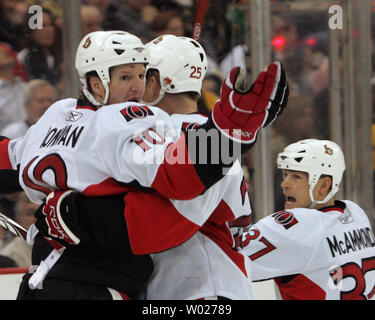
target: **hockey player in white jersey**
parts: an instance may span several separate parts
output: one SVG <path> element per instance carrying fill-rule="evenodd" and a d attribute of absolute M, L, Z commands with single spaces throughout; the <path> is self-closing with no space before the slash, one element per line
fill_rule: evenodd
<path fill-rule="evenodd" d="M 250 259 L 253 280 L 274 279 L 283 300 L 360 300 L 371 299 L 375 293 L 375 239 L 366 213 L 355 203 L 349 200 L 335 200 L 334 196 L 337 192 L 345 169 L 345 160 L 341 149 L 336 143 L 326 140 L 307 139 L 289 145 L 277 157 L 278 168 L 283 170 L 283 180 L 281 184 L 285 198 L 285 210 L 273 214 L 262 219 L 252 226 L 243 239 L 243 250 Z"/>
<path fill-rule="evenodd" d="M 224 176 L 224 168 L 232 165 L 227 163 L 211 164 L 186 161 L 177 164 L 162 160 L 171 155 L 179 148 L 186 150 L 185 158 L 197 150 L 188 145 L 189 131 L 175 141 L 170 137 L 162 136 L 166 131 L 174 129 L 173 123 L 167 114 L 159 109 L 136 103 L 123 103 L 102 107 L 107 103 L 117 103 L 126 100 L 140 101 L 145 65 L 148 59 L 147 51 L 139 40 L 127 33 L 115 31 L 89 34 L 80 43 L 77 53 L 77 68 L 81 76 L 84 98 L 81 102 L 73 99 L 65 99 L 54 104 L 35 126 L 31 128 L 25 137 L 12 141 L 4 139 L 0 142 L 1 156 L 1 181 L 11 181 L 15 170 L 19 169 L 20 184 L 34 202 L 40 203 L 51 190 L 75 189 L 91 196 L 122 194 L 135 186 L 150 187 L 169 198 L 191 199 L 203 192 Z M 253 144 L 260 128 L 272 122 L 286 105 L 287 99 L 285 74 L 279 63 L 273 63 L 260 75 L 251 89 L 243 93 L 236 89 L 239 68 L 234 69 L 223 86 L 222 95 L 208 121 L 198 128 L 208 131 L 212 129 L 218 131 L 220 139 L 227 139 L 234 144 L 241 144 L 244 150 Z M 62 224 L 51 232 L 73 244 L 80 242 L 79 238 Z M 80 272 L 71 272 L 72 280 L 88 281 L 87 276 L 96 274 L 82 267 Z M 98 283 L 121 287 L 124 283 L 110 276 Z M 140 286 L 132 283 L 127 294 L 134 297 Z M 121 269 L 124 279 L 129 268 L 138 272 L 137 264 L 128 264 L 127 269 Z M 13 185 L 1 183 L 1 191 L 12 192 Z M 93 253 L 90 268 L 95 270 L 97 256 Z M 157 131 L 157 121 L 163 121 L 163 130 Z M 105 275 L 101 272 L 97 280 Z M 111 270 L 109 264 L 102 262 Z M 129 81 L 135 82 L 129 87 Z M 91 288 L 82 291 L 90 292 Z M 59 270 L 54 266 L 53 271 Z"/>
<path fill-rule="evenodd" d="M 193 299 L 253 299 L 252 284 L 245 267 L 247 262 L 244 256 L 232 249 L 234 244 L 228 222 L 240 217 L 246 226 L 251 222 L 251 209 L 241 166 L 237 161 L 231 172 L 202 195 L 188 201 L 164 199 L 164 208 L 161 216 L 156 215 L 150 219 L 149 212 L 154 212 L 151 204 L 161 198 L 152 193 L 130 192 L 126 197 L 133 197 L 134 202 L 142 196 L 142 201 L 137 202 L 139 214 L 145 216 L 141 219 L 146 224 L 164 220 L 165 212 L 169 210 L 183 216 L 189 211 L 199 213 L 203 210 L 212 211 L 211 216 L 196 233 L 185 242 L 161 252 L 157 246 L 162 244 L 158 238 L 169 234 L 172 239 L 179 238 L 164 227 L 161 234 L 159 229 L 147 236 L 139 230 L 132 230 L 128 221 L 128 231 L 131 239 L 133 234 L 144 237 L 150 236 L 155 242 L 153 250 L 142 249 L 142 253 L 159 252 L 152 255 L 154 271 L 148 282 L 144 298 L 151 300 L 160 299 L 172 300 Z M 198 113 L 197 99 L 201 92 L 202 83 L 207 67 L 207 60 L 205 52 L 201 45 L 191 38 L 166 35 L 145 44 L 150 53 L 150 61 L 147 67 L 147 77 L 145 94 L 143 100 L 147 103 L 161 108 L 169 113 L 176 127 L 183 132 L 207 121 L 207 117 Z M 135 218 L 140 219 L 138 213 Z M 197 226 L 202 223 L 196 221 Z M 183 67 L 189 64 L 189 68 Z"/>
<path fill-rule="evenodd" d="M 201 195 L 191 200 L 172 200 L 150 191 L 130 190 L 125 195 L 125 211 L 126 223 L 123 227 L 127 229 L 133 252 L 137 254 L 145 254 L 159 252 L 153 255 L 154 272 L 148 284 L 145 299 L 253 299 L 252 284 L 246 269 L 247 258 L 233 249 L 233 239 L 228 224 L 241 216 L 241 222 L 249 224 L 251 211 L 244 178 L 240 164 L 236 162 L 230 173 Z M 179 132 L 183 133 L 207 121 L 207 117 L 197 113 L 197 100 L 200 93 L 207 65 L 206 55 L 201 45 L 191 38 L 168 35 L 155 39 L 146 45 L 150 53 L 150 60 L 147 66 L 147 77 L 145 94 L 143 99 L 146 103 L 155 105 L 171 114 L 172 121 Z M 111 219 L 113 210 L 113 203 L 106 207 L 108 211 L 107 219 Z M 211 214 L 207 222 L 202 219 L 201 210 Z M 95 214 L 96 200 L 92 200 L 91 215 Z M 189 76 L 195 70 L 199 70 L 199 75 Z M 76 208 L 70 207 L 69 213 L 75 212 Z M 88 207 L 90 200 L 86 198 L 85 202 Z M 164 81 L 167 77 L 171 81 Z M 65 211 L 64 206 L 60 211 Z M 192 67 L 183 68 L 187 65 Z"/>
<path fill-rule="evenodd" d="M 19 169 L 21 186 L 33 202 L 41 203 L 51 190 L 75 189 L 89 196 L 115 194 L 127 190 L 129 185 L 135 182 L 144 187 L 151 187 L 162 195 L 174 199 L 190 199 L 202 193 L 225 175 L 223 168 L 229 168 L 232 163 L 223 163 L 221 156 L 218 164 L 193 162 L 192 155 L 199 159 L 197 144 L 188 142 L 190 129 L 175 142 L 172 135 L 162 136 L 174 130 L 173 122 L 167 113 L 160 109 L 139 103 L 144 91 L 145 66 L 149 58 L 148 51 L 137 37 L 121 31 L 104 32 L 100 31 L 86 35 L 79 45 L 76 57 L 76 66 L 81 78 L 84 96 L 81 102 L 74 99 L 60 100 L 50 107 L 43 117 L 22 138 L 14 140 L 2 139 L 0 147 L 3 152 L 0 170 Z M 223 85 L 221 96 L 207 122 L 198 128 L 206 132 L 212 130 L 218 133 L 219 140 L 229 139 L 229 143 L 241 146 L 243 152 L 254 144 L 259 130 L 273 122 L 285 106 L 287 85 L 285 73 L 279 63 L 271 63 L 266 71 L 261 72 L 251 88 L 246 92 L 241 92 L 235 87 L 240 78 L 240 68 L 234 68 Z M 181 149 L 187 151 L 182 162 L 175 162 L 173 156 Z M 209 160 L 213 153 L 222 151 L 205 148 Z M 3 184 L 0 191 L 9 192 L 13 191 Z M 199 142 L 198 136 L 194 133 L 193 142 Z M 104 104 L 112 104 L 109 108 Z"/>
<path fill-rule="evenodd" d="M 173 199 L 190 199 L 200 194 L 220 180 L 232 163 L 209 164 L 189 161 L 189 156 L 199 151 L 196 143 L 193 147 L 187 143 L 191 136 L 188 131 L 176 140 L 163 134 L 175 128 L 169 115 L 160 109 L 138 103 L 143 94 L 145 67 L 148 61 L 148 53 L 139 39 L 125 32 L 115 31 L 111 32 L 96 32 L 85 36 L 78 47 L 76 64 L 83 86 L 83 96 L 81 100 L 69 99 L 61 100 L 50 107 L 48 111 L 28 132 L 23 138 L 11 141 L 4 139 L 0 142 L 0 192 L 18 191 L 21 185 L 32 201 L 40 204 L 52 190 L 75 189 L 89 196 L 120 195 L 134 187 L 152 188 L 164 196 Z M 44 282 L 44 289 L 37 298 L 78 298 L 103 298 L 103 285 L 125 292 L 129 297 L 135 297 L 152 267 L 147 256 L 132 257 L 129 247 L 117 243 L 112 246 L 100 246 L 82 256 L 83 248 L 64 253 L 60 263 L 51 269 L 49 287 Z M 259 129 L 273 121 L 287 104 L 287 87 L 285 73 L 279 63 L 271 63 L 266 71 L 261 72 L 253 86 L 246 92 L 237 90 L 240 68 L 234 68 L 223 86 L 221 98 L 207 122 L 197 127 L 204 131 L 215 130 L 221 140 L 228 139 L 229 143 L 241 145 L 244 151 L 254 143 Z M 73 245 L 83 240 L 63 224 L 54 224 L 50 233 Z M 176 164 L 170 161 L 177 149 L 185 150 L 185 161 Z M 113 262 L 110 251 L 122 252 L 120 261 Z M 19 185 L 12 180 L 17 169 L 19 173 Z M 55 281 L 62 278 L 66 285 L 64 290 Z M 37 264 L 46 257 L 41 254 L 32 262 Z M 198 215 L 188 213 L 187 219 L 192 222 Z M 163 130 L 158 130 L 158 121 L 163 123 Z M 94 233 L 96 238 L 102 238 L 99 230 Z M 189 223 L 189 232 L 194 232 L 193 224 Z M 104 221 L 95 225 L 95 227 L 106 226 Z M 203 222 L 204 218 L 200 214 L 198 220 Z M 126 100 L 136 101 L 129 103 L 121 103 Z M 202 215 L 211 213 L 202 210 Z M 90 226 L 94 222 L 85 220 Z M 98 256 L 103 257 L 98 264 Z"/>

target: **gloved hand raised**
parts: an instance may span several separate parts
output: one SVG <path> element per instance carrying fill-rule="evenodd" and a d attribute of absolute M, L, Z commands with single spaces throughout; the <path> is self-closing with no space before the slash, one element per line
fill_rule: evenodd
<path fill-rule="evenodd" d="M 288 84 L 286 77 L 286 73 L 279 62 L 274 62 L 268 65 L 267 70 L 260 73 L 255 81 L 249 88 L 246 84 L 243 70 L 239 67 L 234 67 L 222 84 L 220 98 L 216 103 L 212 112 L 212 118 L 215 125 L 224 135 L 233 140 L 243 144 L 252 144 L 255 142 L 259 129 L 270 124 L 281 114 L 287 103 L 289 93 Z"/>

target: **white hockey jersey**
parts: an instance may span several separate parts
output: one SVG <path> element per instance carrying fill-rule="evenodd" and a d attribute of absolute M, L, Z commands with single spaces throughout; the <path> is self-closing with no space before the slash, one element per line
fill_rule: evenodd
<path fill-rule="evenodd" d="M 153 219 L 154 229 L 141 233 L 153 247 L 152 251 L 163 243 L 163 239 L 158 240 L 160 236 L 171 235 L 170 229 L 177 228 L 165 221 L 164 216 L 170 212 L 177 216 L 195 216 L 197 226 L 202 225 L 201 215 L 203 211 L 213 213 L 200 229 L 185 242 L 171 249 L 152 255 L 154 266 L 154 271 L 148 283 L 145 299 L 153 300 L 159 299 L 166 300 L 199 299 L 212 296 L 221 296 L 231 299 L 249 300 L 254 298 L 252 288 L 251 278 L 246 270 L 248 262 L 245 256 L 233 249 L 234 240 L 227 222 L 244 216 L 242 226 L 249 225 L 251 209 L 242 169 L 237 161 L 226 176 L 198 197 L 188 201 L 172 200 L 168 199 L 162 216 L 155 218 L 154 214 L 149 215 L 148 220 Z M 207 119 L 200 115 L 193 114 L 189 115 L 171 115 L 176 128 L 182 128 L 205 122 Z M 141 202 L 133 202 L 141 205 L 147 203 L 151 210 L 142 210 L 138 208 L 139 212 L 152 212 L 153 195 L 144 194 Z M 132 238 L 132 230 L 128 223 L 129 238 Z M 174 239 L 178 235 L 173 235 L 170 239 Z M 148 217 L 144 217 L 143 222 Z M 145 225 L 142 230 L 146 229 Z"/>
<path fill-rule="evenodd" d="M 169 198 L 186 199 L 192 198 L 204 191 L 205 187 L 197 174 L 191 161 L 187 151 L 182 157 L 182 161 L 177 165 L 173 165 L 174 157 L 178 148 L 182 146 L 182 152 L 186 149 L 184 138 L 178 139 L 180 131 L 177 136 L 169 115 L 160 109 L 133 103 L 126 103 L 102 107 L 96 111 L 91 107 L 77 106 L 76 99 L 65 99 L 57 102 L 48 109 L 35 125 L 30 128 L 25 136 L 8 143 L 9 161 L 13 170 L 20 166 L 20 184 L 33 202 L 40 203 L 51 190 L 75 189 L 89 196 L 117 194 L 122 193 L 134 184 L 155 189 L 161 194 Z M 8 162 L 1 154 L 2 168 Z M 4 149 L 4 142 L 0 148 Z"/>
<path fill-rule="evenodd" d="M 244 247 L 243 251 L 251 260 L 250 266 L 253 280 L 261 280 L 274 278 L 283 299 L 293 299 L 306 300 L 310 299 L 323 300 L 371 299 L 375 293 L 375 240 L 367 215 L 358 205 L 348 200 L 343 201 L 336 201 L 334 206 L 318 210 L 301 208 L 292 209 L 276 213 L 262 219 L 252 226 L 249 231 L 244 237 Z"/>
<path fill-rule="evenodd" d="M 200 194 L 206 189 L 190 161 L 183 161 L 176 166 L 172 166 L 176 149 L 181 145 L 186 152 L 185 139 L 180 139 L 173 143 L 181 133 L 180 128 L 185 124 L 178 119 L 179 126 L 176 131 L 176 125 L 166 113 L 160 109 L 133 103 L 127 103 L 102 107 L 97 112 L 90 107 L 77 106 L 77 101 L 73 99 L 66 99 L 55 103 L 29 131 L 24 137 L 0 145 L 2 152 L 0 163 L 1 167 L 7 169 L 20 167 L 20 183 L 33 202 L 40 203 L 52 189 L 75 189 L 89 196 L 95 196 L 125 193 L 126 208 L 125 212 L 131 245 L 134 253 L 138 254 L 158 252 L 175 246 L 190 238 L 205 222 L 220 203 L 222 207 L 216 217 L 218 223 L 235 219 L 238 215 L 250 214 L 250 207 L 246 195 L 246 186 L 244 180 L 237 181 L 238 194 L 241 198 L 241 209 L 232 211 L 222 200 L 226 189 L 223 185 L 213 185 L 214 189 L 205 196 L 203 201 L 175 202 L 171 207 L 169 198 L 189 199 Z M 153 188 L 163 197 L 157 194 L 149 201 L 148 194 L 132 188 L 133 185 Z M 240 256 L 239 269 L 245 270 L 246 259 Z M 225 236 L 227 248 L 232 246 L 232 240 Z M 3 159 L 4 147 L 8 148 L 7 159 Z M 181 160 L 186 160 L 187 151 Z M 166 156 L 170 162 L 164 161 Z M 229 179 L 224 178 L 227 185 Z"/>

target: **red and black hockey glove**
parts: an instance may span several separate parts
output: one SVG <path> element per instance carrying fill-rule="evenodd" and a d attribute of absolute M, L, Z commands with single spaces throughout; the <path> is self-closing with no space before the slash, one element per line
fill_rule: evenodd
<path fill-rule="evenodd" d="M 221 88 L 220 100 L 216 102 L 212 114 L 212 118 L 215 125 L 224 135 L 233 140 L 242 144 L 252 144 L 255 142 L 259 129 L 270 124 L 281 114 L 287 103 L 289 92 L 286 74 L 279 61 L 269 64 L 266 71 L 262 71 L 250 88 L 246 87 L 245 79 L 243 71 L 239 66 L 232 69 L 228 76 L 223 82 Z"/>
<path fill-rule="evenodd" d="M 68 191 L 55 191 L 49 194 L 44 203 L 35 213 L 37 220 L 35 224 L 38 230 L 55 249 L 59 250 L 65 247 L 77 245 L 83 242 L 87 242 L 89 239 L 88 235 L 79 226 L 78 211 L 80 202 L 82 195 L 76 191 L 70 190 Z"/>

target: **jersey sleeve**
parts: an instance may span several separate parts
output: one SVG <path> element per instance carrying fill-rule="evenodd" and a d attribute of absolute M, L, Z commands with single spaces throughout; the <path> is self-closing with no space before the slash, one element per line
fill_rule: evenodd
<path fill-rule="evenodd" d="M 173 199 L 185 200 L 194 198 L 221 179 L 225 174 L 224 168 L 232 164 L 210 164 L 210 161 L 203 162 L 195 161 L 191 156 L 199 147 L 198 137 L 196 143 L 191 143 L 189 133 L 175 135 L 176 131 L 168 114 L 157 108 L 130 104 L 123 106 L 116 106 L 109 112 L 102 112 L 97 123 L 96 153 L 105 170 L 115 179 L 124 183 L 138 182 L 141 186 L 154 189 L 162 196 Z M 142 108 L 143 116 L 139 118 L 133 118 L 134 112 L 140 111 L 136 108 Z M 208 146 L 205 150 L 212 149 Z"/>
<path fill-rule="evenodd" d="M 251 209 L 249 201 L 243 189 L 243 177 L 242 170 L 237 161 L 230 173 L 216 184 L 208 189 L 202 194 L 190 200 L 174 200 L 166 198 L 156 193 L 133 191 L 127 193 L 125 197 L 125 214 L 129 237 L 133 252 L 137 254 L 144 254 L 158 252 L 174 247 L 187 240 L 204 225 L 207 220 L 219 225 L 243 216 L 247 216 L 251 214 Z M 217 208 L 225 206 L 225 210 L 216 210 Z"/>
<path fill-rule="evenodd" d="M 9 145 L 10 141 L 7 137 L 0 136 L 0 194 L 7 194 L 22 191 L 22 189 L 19 183 L 18 176 L 18 172 L 17 168 L 14 168 L 11 161 L 9 150 Z"/>
<path fill-rule="evenodd" d="M 256 281 L 269 279 L 282 276 L 303 273 L 313 256 L 320 239 L 323 233 L 322 223 L 318 215 L 314 216 L 310 213 L 303 212 L 303 209 L 295 209 L 288 211 L 281 211 L 262 219 L 252 226 L 247 233 L 243 235 L 243 252 L 250 260 L 252 279 Z"/>

